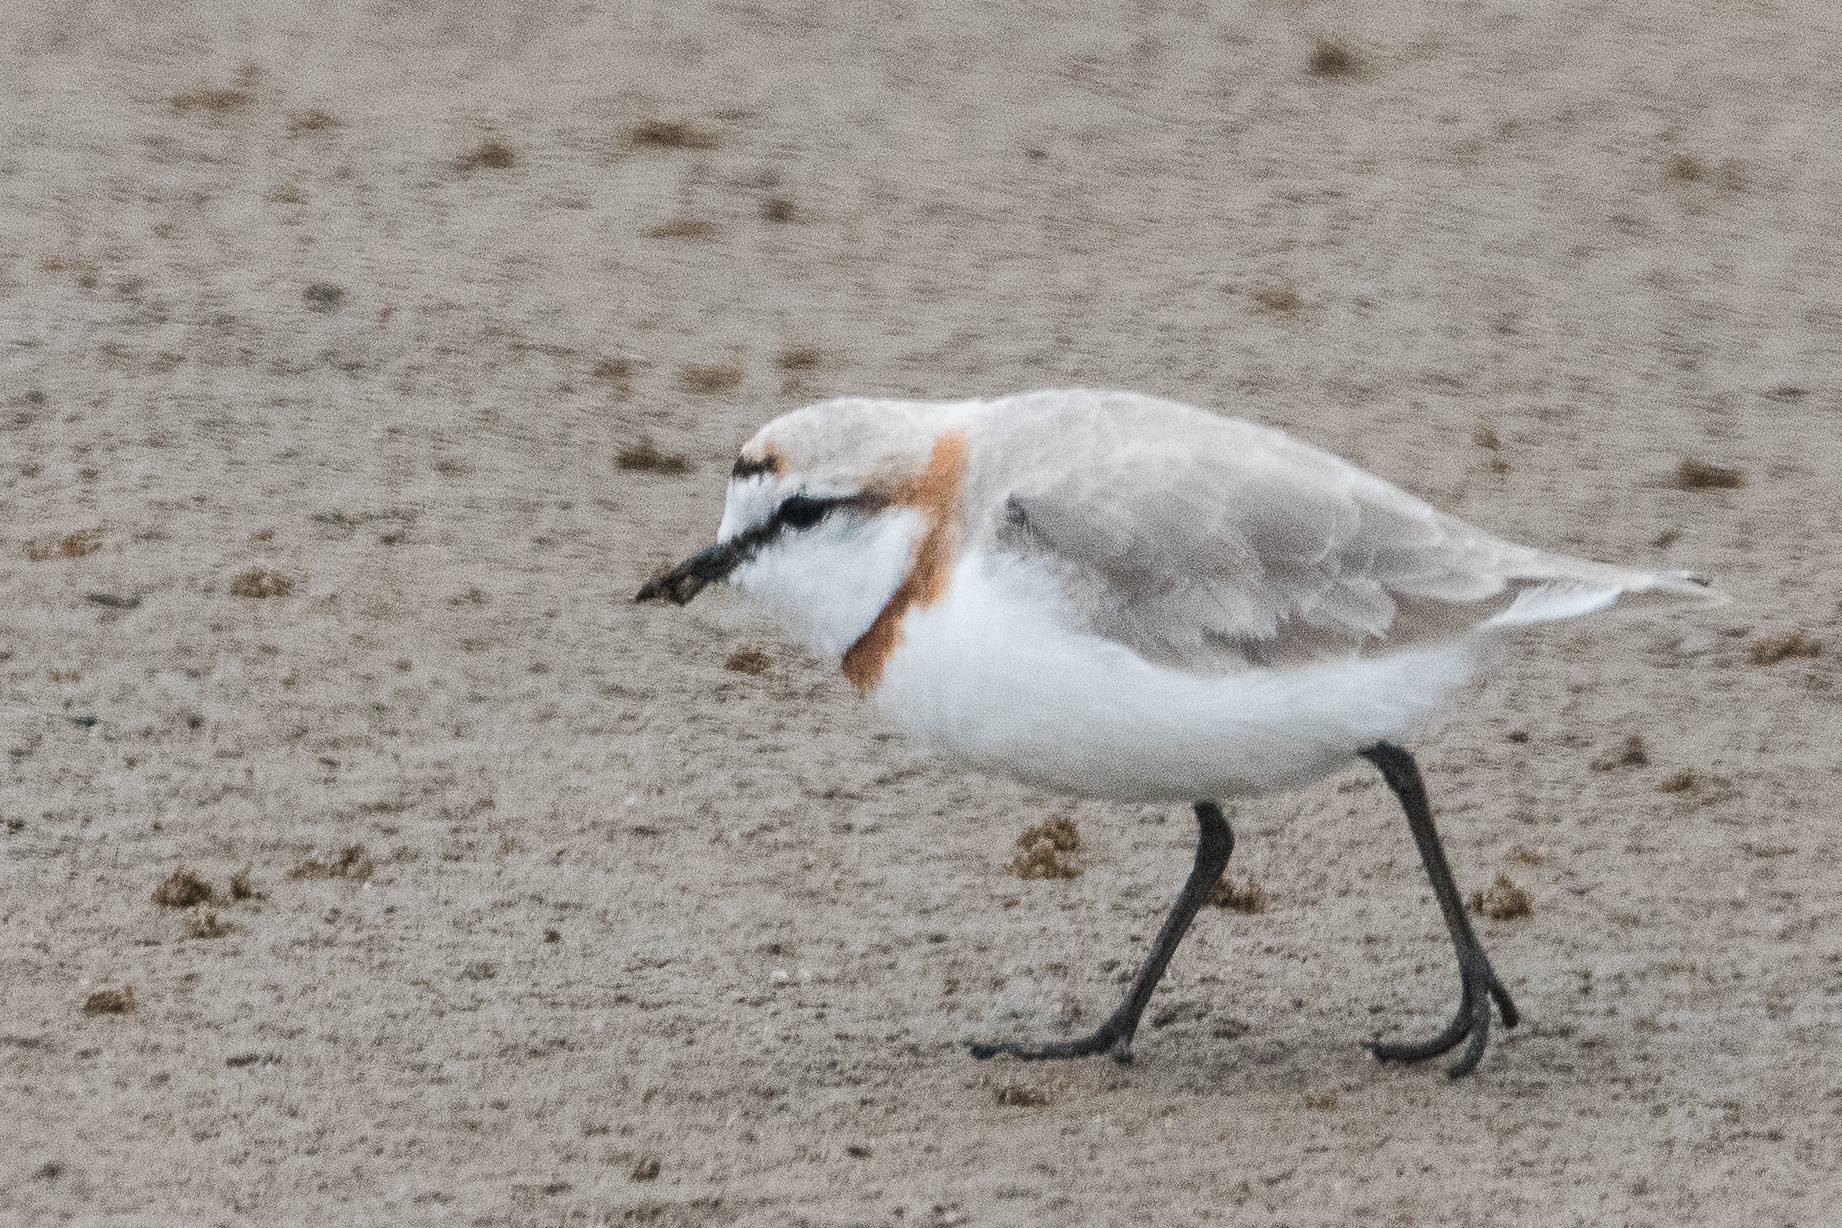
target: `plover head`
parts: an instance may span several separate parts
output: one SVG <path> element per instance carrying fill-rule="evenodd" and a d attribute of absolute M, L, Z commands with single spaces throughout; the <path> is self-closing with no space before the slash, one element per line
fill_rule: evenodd
<path fill-rule="evenodd" d="M 862 686 L 874 671 L 853 670 L 852 653 L 879 658 L 906 608 L 938 598 L 953 556 L 966 445 L 956 422 L 965 407 L 939 404 L 897 404 L 852 398 L 806 407 L 771 422 L 743 447 L 732 472 L 716 543 L 645 585 L 636 598 L 687 604 L 711 581 L 732 580 L 769 608 L 791 632 L 821 654 L 845 658 L 846 672 Z"/>

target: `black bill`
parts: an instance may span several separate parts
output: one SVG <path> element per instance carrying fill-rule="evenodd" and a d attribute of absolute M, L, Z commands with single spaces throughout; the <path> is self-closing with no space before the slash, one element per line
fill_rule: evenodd
<path fill-rule="evenodd" d="M 802 491 L 783 500 L 767 521 L 695 554 L 670 571 L 647 582 L 635 597 L 636 602 L 665 600 L 681 606 L 689 603 L 707 584 L 727 578 L 736 569 L 751 560 L 766 545 L 786 532 L 800 532 L 814 527 L 839 508 L 874 509 L 882 505 L 863 494 L 822 497 L 809 496 Z"/>
<path fill-rule="evenodd" d="M 743 533 L 727 541 L 709 547 L 686 559 L 670 571 L 647 582 L 636 595 L 635 602 L 664 600 L 680 606 L 687 605 L 707 584 L 725 579 L 737 568 L 753 557 L 769 534 L 758 529 Z"/>

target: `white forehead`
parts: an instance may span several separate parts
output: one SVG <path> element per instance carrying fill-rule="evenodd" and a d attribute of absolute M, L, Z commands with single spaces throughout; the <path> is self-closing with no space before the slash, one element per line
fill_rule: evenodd
<path fill-rule="evenodd" d="M 727 541 L 752 526 L 763 523 L 771 516 L 783 497 L 781 480 L 772 474 L 758 474 L 748 477 L 731 479 L 727 490 L 723 514 L 717 535 L 718 542 Z"/>

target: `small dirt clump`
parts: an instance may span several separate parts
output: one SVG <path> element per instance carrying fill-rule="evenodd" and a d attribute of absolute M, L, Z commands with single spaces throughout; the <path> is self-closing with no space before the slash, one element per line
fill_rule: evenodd
<path fill-rule="evenodd" d="M 680 369 L 680 382 L 684 391 L 699 395 L 712 395 L 727 392 L 739 386 L 743 377 L 741 370 L 733 366 L 689 364 Z"/>
<path fill-rule="evenodd" d="M 1500 921 L 1533 916 L 1533 899 L 1527 891 L 1517 885 L 1505 875 L 1499 873 L 1493 885 L 1487 890 L 1474 893 L 1469 903 L 1473 911 L 1489 918 Z"/>
<path fill-rule="evenodd" d="M 1230 875 L 1225 872 L 1211 893 L 1208 902 L 1219 909 L 1250 915 L 1264 913 L 1266 906 L 1266 897 L 1263 887 L 1251 873 L 1247 877 L 1244 885 L 1237 886 Z"/>
<path fill-rule="evenodd" d="M 1730 777 L 1684 769 L 1667 778 L 1656 786 L 1658 792 L 1681 795 L 1685 801 L 1692 799 L 1697 804 L 1702 806 L 1717 805 L 1729 802 L 1740 794 Z"/>
<path fill-rule="evenodd" d="M 1648 765 L 1650 761 L 1644 742 L 1638 734 L 1631 734 L 1626 737 L 1615 752 L 1593 759 L 1589 765 L 1593 770 L 1606 771 L 1627 767 L 1640 767 Z"/>
<path fill-rule="evenodd" d="M 994 1089 L 994 1100 L 998 1105 L 1008 1107 L 1045 1107 L 1053 1101 L 1049 1092 L 1043 1089 L 1019 1083 L 1009 1083 Z"/>
<path fill-rule="evenodd" d="M 765 673 L 771 665 L 771 658 L 764 652 L 751 646 L 744 646 L 735 650 L 725 661 L 725 669 L 732 671 L 755 676 Z"/>
<path fill-rule="evenodd" d="M 289 115 L 288 126 L 290 136 L 296 136 L 310 132 L 322 131 L 342 126 L 341 121 L 323 110 L 314 109 Z"/>
<path fill-rule="evenodd" d="M 1670 484 L 1681 490 L 1735 489 L 1745 486 L 1744 472 L 1740 469 L 1718 466 L 1691 458 L 1684 458 L 1679 464 Z"/>
<path fill-rule="evenodd" d="M 1186 1000 L 1165 1007 L 1152 1014 L 1149 1020 L 1150 1026 L 1154 1029 L 1161 1029 L 1173 1025 L 1206 1019 L 1209 1008 L 1197 1002 Z"/>
<path fill-rule="evenodd" d="M 232 596 L 249 599 L 263 599 L 289 596 L 293 589 L 293 580 L 273 571 L 258 568 L 242 572 L 232 582 L 229 590 Z"/>
<path fill-rule="evenodd" d="M 223 113 L 241 111 L 250 106 L 254 100 L 253 95 L 246 90 L 232 89 L 199 88 L 174 96 L 170 100 L 174 109 L 182 113 L 202 110 Z"/>
<path fill-rule="evenodd" d="M 1058 816 L 1026 830 L 1017 842 L 1019 852 L 1006 868 L 1009 873 L 1026 880 L 1049 879 L 1074 879 L 1083 874 L 1079 859 L 1082 843 L 1074 821 Z"/>
<path fill-rule="evenodd" d="M 1808 637 L 1804 630 L 1800 629 L 1764 638 L 1754 643 L 1749 650 L 1749 658 L 1752 664 L 1762 666 L 1771 666 L 1793 657 L 1812 658 L 1820 656 L 1822 649 L 1821 642 Z"/>
<path fill-rule="evenodd" d="M 635 147 L 682 149 L 711 149 L 718 145 L 718 135 L 684 120 L 649 120 L 636 125 L 629 133 L 629 143 Z"/>
<path fill-rule="evenodd" d="M 99 990 L 92 993 L 87 997 L 81 1009 L 83 1014 L 91 1016 L 106 1015 L 121 1015 L 135 1012 L 134 992 L 130 986 L 124 986 L 117 990 Z"/>
<path fill-rule="evenodd" d="M 516 153 L 510 145 L 500 140 L 487 140 L 459 159 L 460 170 L 467 171 L 478 169 L 510 169 L 516 165 Z"/>
<path fill-rule="evenodd" d="M 28 561 L 39 562 L 59 558 L 75 559 L 85 557 L 101 547 L 101 529 L 75 531 L 60 537 L 29 541 L 24 545 Z"/>
<path fill-rule="evenodd" d="M 250 869 L 246 867 L 233 875 L 229 883 L 230 898 L 236 902 L 267 899 L 267 893 L 258 889 L 252 882 Z"/>
<path fill-rule="evenodd" d="M 699 240 L 711 238 L 717 233 L 717 227 L 712 223 L 702 219 L 686 218 L 674 218 L 651 228 L 647 232 L 648 237 L 656 239 L 674 239 Z"/>
<path fill-rule="evenodd" d="M 1281 314 L 1289 314 L 1297 312 L 1303 305 L 1303 301 L 1296 289 L 1289 285 L 1274 285 L 1257 288 L 1252 293 L 1253 301 L 1262 309 Z"/>
<path fill-rule="evenodd" d="M 152 898 L 155 903 L 163 907 L 174 908 L 187 908 L 212 901 L 217 893 L 211 884 L 181 865 L 154 891 Z"/>
<path fill-rule="evenodd" d="M 369 880 L 375 869 L 375 862 L 367 853 L 364 844 L 358 842 L 342 850 L 331 863 L 312 858 L 304 860 L 289 872 L 289 878 L 294 880 L 344 878 L 360 881 Z"/>
<path fill-rule="evenodd" d="M 642 440 L 637 444 L 624 448 L 617 454 L 616 467 L 622 471 L 651 473 L 666 476 L 681 476 L 690 472 L 692 467 L 688 459 L 681 454 L 663 452 L 649 440 Z"/>
<path fill-rule="evenodd" d="M 1349 46 L 1333 40 L 1320 38 L 1316 42 L 1308 64 L 1309 70 L 1313 75 L 1325 77 L 1346 76 L 1355 73 L 1359 66 L 1359 57 Z"/>
<path fill-rule="evenodd" d="M 223 937 L 233 932 L 235 928 L 232 924 L 222 921 L 215 909 L 206 909 L 202 913 L 189 918 L 187 924 L 187 936 L 192 939 L 209 940 Z"/>
<path fill-rule="evenodd" d="M 345 302 L 346 292 L 342 287 L 330 283 L 316 282 L 304 287 L 302 294 L 304 304 L 309 311 L 321 313 L 330 313 L 336 311 Z"/>

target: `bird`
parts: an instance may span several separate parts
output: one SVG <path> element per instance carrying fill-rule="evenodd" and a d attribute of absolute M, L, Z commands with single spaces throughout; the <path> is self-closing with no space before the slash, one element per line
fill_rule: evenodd
<path fill-rule="evenodd" d="M 1438 833 L 1418 763 L 1400 741 L 1492 657 L 1491 646 L 1520 627 L 1583 616 L 1622 601 L 1716 605 L 1728 599 L 1699 574 L 1620 568 L 1515 544 L 1456 518 L 1330 452 L 1269 427 L 1133 392 L 1060 389 L 954 402 L 842 397 L 791 411 L 762 427 L 735 459 L 715 542 L 645 583 L 635 600 L 685 605 L 712 582 L 736 584 L 934 754 L 962 766 L 1077 798 L 1192 805 L 1199 834 L 1190 874 L 1118 1008 L 1091 1034 L 1064 1040 L 971 1042 L 974 1058 L 1065 1059 L 1103 1053 L 1127 1063 L 1143 1010 L 1197 913 L 1217 889 L 1236 843 L 1221 804 L 1300 789 L 1364 759 L 1378 770 L 1402 807 L 1457 957 L 1460 1002 L 1448 1027 L 1426 1040 L 1371 1043 L 1381 1062 L 1423 1062 L 1466 1046 L 1447 1072 L 1456 1079 L 1475 1070 L 1488 1045 L 1493 1000 L 1505 1028 L 1517 1025 L 1519 1011 L 1472 928 Z"/>

